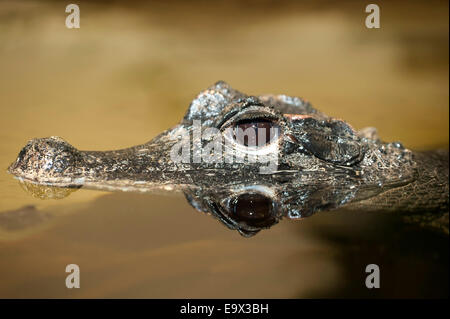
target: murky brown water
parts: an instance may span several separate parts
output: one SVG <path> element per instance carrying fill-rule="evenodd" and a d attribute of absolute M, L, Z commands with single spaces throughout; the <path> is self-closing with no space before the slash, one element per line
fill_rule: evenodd
<path fill-rule="evenodd" d="M 414 150 L 448 146 L 448 3 L 444 1 L 426 2 L 391 2 L 382 4 L 381 30 L 365 29 L 364 2 L 352 1 L 332 5 L 325 2 L 306 5 L 287 2 L 277 5 L 270 2 L 221 2 L 214 4 L 207 2 L 121 6 L 80 2 L 82 28 L 73 31 L 65 28 L 65 5 L 55 2 L 5 1 L 0 4 L 0 140 L 0 273 L 0 297 L 335 297 L 362 296 L 409 297 L 448 296 L 448 238 L 404 227 L 391 217 L 349 213 L 325 213 L 297 223 L 286 221 L 250 239 L 245 239 L 191 208 L 182 197 L 77 191 L 63 200 L 38 200 L 26 193 L 6 170 L 26 141 L 34 137 L 61 136 L 78 148 L 88 150 L 116 149 L 145 142 L 180 120 L 190 102 L 198 92 L 220 79 L 249 94 L 275 93 L 302 96 L 323 112 L 346 120 L 356 128 L 376 125 L 382 138 L 389 141 L 398 140 Z M 378 263 L 383 272 L 382 289 L 375 292 L 364 288 L 364 266 L 370 263 Z M 77 263 L 81 269 L 81 289 L 65 289 L 65 265 Z"/>

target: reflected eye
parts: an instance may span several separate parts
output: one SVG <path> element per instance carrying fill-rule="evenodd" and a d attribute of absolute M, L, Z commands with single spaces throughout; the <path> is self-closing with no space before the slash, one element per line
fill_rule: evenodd
<path fill-rule="evenodd" d="M 255 194 L 250 193 L 246 194 L 243 194 L 230 201 L 230 209 L 231 217 L 238 222 L 243 222 L 249 226 L 260 227 L 266 227 L 270 226 L 276 222 L 276 218 L 274 216 L 274 205 L 271 199 L 260 194 Z"/>
<path fill-rule="evenodd" d="M 256 146 L 260 147 L 270 143 L 274 140 L 279 136 L 279 126 L 272 121 L 264 119 L 249 119 L 247 120 L 242 120 L 236 123 L 233 128 L 233 136 L 234 140 L 240 144 L 248 147 L 251 146 Z"/>

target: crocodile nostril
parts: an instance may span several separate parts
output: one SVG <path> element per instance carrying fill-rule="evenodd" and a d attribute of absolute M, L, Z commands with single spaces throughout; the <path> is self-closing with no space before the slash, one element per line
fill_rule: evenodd
<path fill-rule="evenodd" d="M 25 147 L 19 152 L 16 162 L 20 162 L 24 160 L 24 158 L 27 153 L 27 148 Z"/>

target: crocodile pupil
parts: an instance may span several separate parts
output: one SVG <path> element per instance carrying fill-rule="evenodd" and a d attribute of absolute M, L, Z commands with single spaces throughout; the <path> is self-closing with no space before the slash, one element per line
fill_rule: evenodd
<path fill-rule="evenodd" d="M 261 147 L 271 142 L 271 132 L 278 127 L 274 123 L 268 120 L 245 120 L 237 123 L 234 128 L 234 139 L 240 144 L 247 146 L 257 146 Z"/>
<path fill-rule="evenodd" d="M 235 219 L 240 222 L 244 222 L 251 226 L 267 226 L 273 224 L 273 207 L 272 200 L 265 196 L 258 194 L 250 194 L 241 195 L 232 201 L 231 206 L 231 211 Z"/>

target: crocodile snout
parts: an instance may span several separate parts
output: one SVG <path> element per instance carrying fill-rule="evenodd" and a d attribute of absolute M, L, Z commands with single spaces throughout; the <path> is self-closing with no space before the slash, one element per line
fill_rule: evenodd
<path fill-rule="evenodd" d="M 34 139 L 30 140 L 24 148 L 20 152 L 15 162 L 12 163 L 8 169 L 8 172 L 16 176 L 30 181 L 43 182 L 51 182 L 56 178 L 60 179 L 65 176 L 72 174 L 76 166 L 78 151 L 72 146 L 60 137 L 53 137 Z"/>

